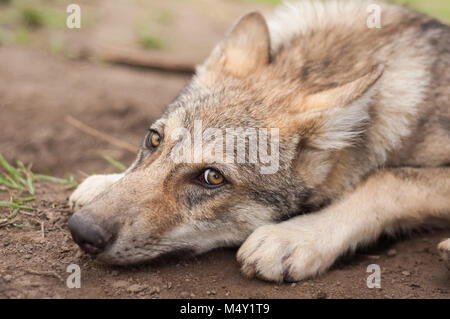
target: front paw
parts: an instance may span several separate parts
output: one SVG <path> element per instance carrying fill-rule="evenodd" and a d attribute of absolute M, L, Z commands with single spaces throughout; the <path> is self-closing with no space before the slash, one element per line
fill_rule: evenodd
<path fill-rule="evenodd" d="M 70 207 L 75 208 L 79 208 L 87 204 L 92 201 L 95 197 L 104 191 L 115 182 L 119 180 L 124 174 L 110 174 L 108 175 L 94 175 L 90 176 L 83 181 L 71 195 L 69 199 L 69 203 Z"/>
<path fill-rule="evenodd" d="M 244 274 L 250 277 L 258 277 L 265 280 L 280 282 L 285 281 L 297 281 L 314 276 L 328 269 L 333 263 L 337 257 L 335 253 L 331 252 L 331 247 L 327 247 L 327 238 L 320 238 L 323 234 L 320 229 L 305 231 L 283 227 L 282 224 L 275 225 L 263 226 L 255 230 L 244 243 L 238 251 L 237 258 L 241 264 L 241 268 Z"/>

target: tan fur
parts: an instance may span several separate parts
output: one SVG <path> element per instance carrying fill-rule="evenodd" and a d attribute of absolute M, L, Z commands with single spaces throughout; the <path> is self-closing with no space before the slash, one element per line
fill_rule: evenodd
<path fill-rule="evenodd" d="M 254 232 L 241 247 L 238 253 L 238 259 L 242 264 L 242 269 L 247 276 L 257 275 L 262 278 L 275 281 L 292 280 L 316 275 L 328 269 L 340 255 L 361 245 L 373 242 L 383 232 L 393 232 L 399 229 L 407 229 L 421 225 L 426 221 L 448 220 L 448 210 L 450 206 L 450 168 L 430 168 L 428 169 L 401 169 L 383 170 L 372 176 L 350 193 L 346 194 L 340 200 L 315 214 L 300 216 L 279 224 L 261 227 Z"/>
<path fill-rule="evenodd" d="M 168 107 L 163 116 L 150 127 L 162 136 L 161 146 L 151 150 L 143 144 L 136 161 L 121 179 L 105 176 L 89 177 L 71 197 L 71 204 L 86 206 L 75 215 L 116 231 L 116 240 L 98 257 L 106 262 L 124 264 L 146 261 L 175 250 L 187 249 L 200 253 L 216 247 L 242 245 L 237 255 L 245 274 L 271 280 L 300 280 L 323 272 L 343 253 L 373 241 L 381 234 L 434 222 L 443 225 L 450 220 L 450 74 L 450 40 L 449 27 L 423 15 L 398 6 L 379 3 L 382 10 L 382 28 L 369 29 L 366 25 L 368 1 L 304 1 L 289 5 L 266 18 L 254 12 L 243 17 L 198 69 L 192 81 Z M 170 156 L 180 140 L 171 138 L 181 127 L 195 135 L 195 122 L 201 120 L 204 128 L 279 128 L 279 171 L 264 176 L 259 170 L 263 163 L 248 164 L 215 162 L 209 153 L 199 162 L 174 162 Z M 228 182 L 216 190 L 201 187 L 193 179 L 209 167 L 219 170 Z M 202 149 L 197 145 L 191 151 L 194 157 L 218 141 L 205 141 Z M 448 251 L 448 243 L 439 245 L 441 251 Z"/>

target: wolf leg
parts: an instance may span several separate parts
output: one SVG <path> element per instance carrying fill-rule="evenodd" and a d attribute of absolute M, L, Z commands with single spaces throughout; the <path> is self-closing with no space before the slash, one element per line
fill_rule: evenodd
<path fill-rule="evenodd" d="M 339 200 L 319 212 L 295 217 L 279 224 L 264 226 L 256 229 L 239 249 L 237 257 L 242 266 L 242 271 L 248 276 L 254 276 L 273 281 L 296 281 L 319 274 L 327 270 L 339 256 L 358 247 L 374 241 L 383 233 L 394 233 L 395 230 L 412 228 L 429 221 L 450 221 L 450 168 L 398 168 L 396 169 L 384 169 L 369 177 L 351 192 L 346 194 Z M 441 244 L 441 250 L 448 252 L 448 245 Z"/>
<path fill-rule="evenodd" d="M 80 207 L 85 205 L 91 201 L 98 195 L 108 188 L 111 185 L 120 179 L 125 175 L 123 174 L 110 174 L 106 175 L 96 175 L 90 176 L 83 181 L 71 195 L 69 199 L 69 204 L 72 208 L 76 207 Z"/>

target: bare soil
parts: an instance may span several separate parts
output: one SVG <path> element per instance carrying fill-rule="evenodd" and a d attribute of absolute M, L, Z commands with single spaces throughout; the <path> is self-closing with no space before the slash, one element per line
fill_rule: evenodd
<path fill-rule="evenodd" d="M 70 191 L 60 185 L 41 182 L 37 185 L 37 200 L 31 204 L 35 209 L 30 215 L 20 214 L 15 223 L 29 225 L 34 228 L 8 226 L 0 228 L 0 298 L 106 298 L 110 297 L 129 298 L 450 298 L 450 275 L 437 253 L 435 246 L 442 238 L 449 237 L 450 231 L 420 232 L 394 240 L 383 240 L 375 246 L 343 259 L 329 272 L 314 279 L 292 284 L 277 284 L 243 278 L 235 258 L 235 249 L 223 249 L 190 259 L 168 261 L 128 268 L 106 266 L 82 253 L 72 240 L 66 224 L 68 217 L 73 213 L 66 204 Z M 1 118 L 0 151 L 12 162 L 18 159 L 32 164 L 35 172 L 45 172 L 60 176 L 72 172 L 80 179 L 79 171 L 103 173 L 116 170 L 103 159 L 101 154 L 108 154 L 127 164 L 133 160 L 134 155 L 81 132 L 66 123 L 63 118 L 69 114 L 106 133 L 137 145 L 149 122 L 161 113 L 164 105 L 181 89 L 189 78 L 153 72 L 143 72 L 88 62 L 60 60 L 43 52 L 11 47 L 0 50 L 0 96 Z M 68 289 L 65 282 L 68 275 L 65 268 L 73 262 L 81 267 L 82 289 Z M 379 264 L 382 270 L 381 289 L 369 289 L 365 283 L 369 275 L 366 271 L 369 264 Z M 0 200 L 8 200 L 8 192 L 0 192 Z M 10 212 L 5 208 L 0 208 L 0 214 L 4 217 Z"/>
<path fill-rule="evenodd" d="M 37 186 L 37 200 L 29 204 L 36 210 L 20 213 L 13 222 L 23 227 L 11 225 L 0 227 L 0 298 L 280 298 L 450 298 L 450 274 L 437 254 L 436 245 L 441 239 L 450 237 L 450 230 L 416 232 L 396 239 L 383 239 L 371 247 L 341 259 L 330 271 L 316 278 L 293 284 L 276 284 L 245 278 L 240 272 L 235 257 L 236 249 L 221 249 L 189 259 L 167 261 L 134 267 L 114 267 L 101 264 L 83 253 L 72 240 L 67 227 L 67 220 L 73 212 L 66 204 L 71 191 L 58 184 L 39 182 Z M 133 161 L 134 154 L 87 135 L 68 124 L 64 119 L 68 114 L 100 131 L 137 146 L 151 121 L 159 116 L 164 108 L 190 79 L 186 76 L 157 72 L 147 72 L 104 64 L 95 59 L 68 59 L 64 56 L 51 54 L 44 48 L 7 45 L 0 48 L 0 153 L 11 162 L 20 160 L 27 164 L 33 164 L 33 171 L 58 176 L 72 174 L 81 181 L 83 173 L 111 173 L 117 170 L 101 157 L 107 155 L 127 165 Z M 151 52 L 155 55 L 167 56 L 190 63 L 200 62 L 234 19 L 257 4 L 234 1 L 214 0 L 214 11 L 203 1 L 188 4 L 184 1 L 170 0 L 164 2 L 135 2 L 163 8 L 163 3 L 175 11 L 175 21 L 161 32 L 169 46 L 162 52 Z M 92 29 L 67 35 L 71 46 L 66 49 L 78 52 L 75 56 L 84 57 L 80 52 L 97 52 L 106 46 L 127 47 L 132 44 L 132 35 L 123 30 L 131 30 L 138 12 L 152 12 L 129 6 L 130 1 L 96 1 L 81 1 L 102 9 L 100 22 Z M 66 269 L 72 263 L 81 267 L 81 289 L 67 289 L 66 280 L 69 275 Z M 381 268 L 381 288 L 368 289 L 366 282 L 368 275 L 367 266 L 371 264 L 378 264 Z M 9 200 L 11 194 L 0 190 L 0 200 Z M 10 214 L 7 208 L 0 207 L 0 219 Z"/>

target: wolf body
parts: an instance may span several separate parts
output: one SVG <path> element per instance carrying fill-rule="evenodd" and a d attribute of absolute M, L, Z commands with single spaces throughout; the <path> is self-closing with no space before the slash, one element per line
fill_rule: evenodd
<path fill-rule="evenodd" d="M 429 224 L 446 226 L 450 218 L 450 27 L 424 15 L 399 6 L 363 1 L 303 1 L 287 4 L 265 18 L 255 11 L 241 18 L 203 64 L 199 66 L 193 79 L 151 127 L 142 144 L 136 160 L 124 174 L 91 176 L 71 196 L 70 203 L 81 207 L 68 222 L 75 241 L 86 251 L 109 263 L 126 264 L 146 261 L 168 253 L 183 251 L 201 253 L 216 247 L 241 245 L 237 255 L 244 274 L 274 281 L 295 281 L 316 275 L 327 270 L 340 255 L 375 241 L 383 233 L 391 234 Z M 219 147 L 223 143 L 213 139 L 203 140 L 201 149 L 189 139 L 173 138 L 179 128 L 195 136 L 195 121 L 201 121 L 203 128 L 274 128 L 278 129 L 277 146 L 269 149 L 279 154 L 277 171 L 269 174 L 261 173 L 262 162 L 224 161 L 204 151 L 208 146 Z M 176 162 L 171 155 L 181 142 L 191 154 L 201 152 L 200 160 Z M 380 27 L 369 27 L 367 22 L 374 4 L 381 14 Z M 450 250 L 450 240 L 438 244 L 445 257 Z M 205 177 L 212 172 L 212 180 L 222 182 L 212 186 Z"/>

